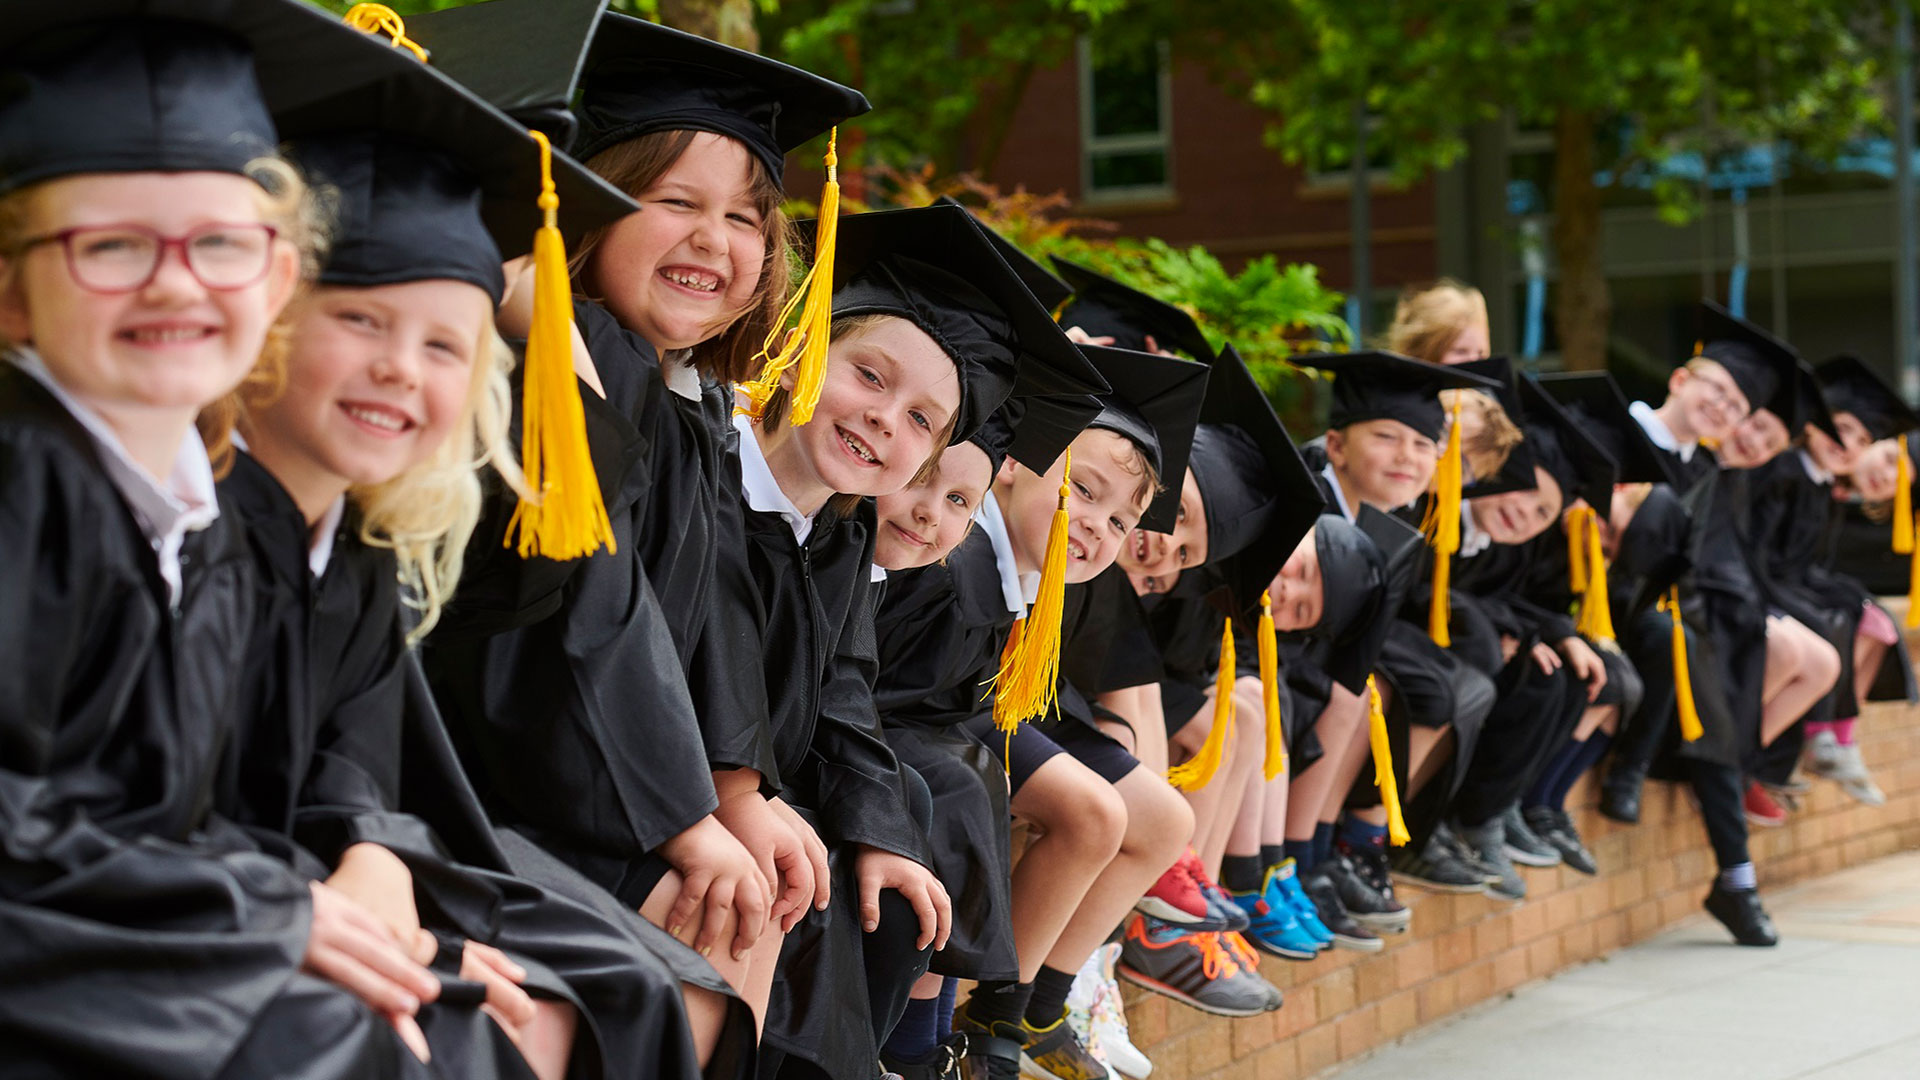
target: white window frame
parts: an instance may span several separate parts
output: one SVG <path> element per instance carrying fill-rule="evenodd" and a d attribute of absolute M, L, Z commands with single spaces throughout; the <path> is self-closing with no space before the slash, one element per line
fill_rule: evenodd
<path fill-rule="evenodd" d="M 1094 51 L 1091 39 L 1083 34 L 1077 41 L 1076 64 L 1079 88 L 1081 187 L 1084 203 L 1103 204 L 1154 201 L 1172 198 L 1175 193 L 1172 104 L 1172 67 L 1170 51 L 1165 41 L 1156 43 L 1159 55 L 1158 96 L 1159 129 L 1154 133 L 1096 136 L 1094 132 Z M 1093 163 L 1097 155 L 1158 150 L 1165 159 L 1165 182 L 1157 184 L 1094 188 Z"/>

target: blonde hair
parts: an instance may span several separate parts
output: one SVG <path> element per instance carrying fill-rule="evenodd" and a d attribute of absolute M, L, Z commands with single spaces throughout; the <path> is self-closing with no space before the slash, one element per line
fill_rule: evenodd
<path fill-rule="evenodd" d="M 1452 278 L 1443 277 L 1428 285 L 1404 291 L 1396 304 L 1394 319 L 1386 335 L 1386 347 L 1392 351 L 1430 363 L 1439 364 L 1453 342 L 1466 328 L 1477 326 L 1484 333 L 1491 333 L 1485 296 L 1476 288 Z"/>
<path fill-rule="evenodd" d="M 1469 464 L 1476 479 L 1484 480 L 1492 477 L 1504 467 L 1513 449 L 1523 441 L 1523 433 L 1492 395 L 1474 390 L 1455 389 L 1441 392 L 1442 402 L 1450 411 L 1457 401 L 1460 406 L 1463 425 L 1462 456 Z M 1465 421 L 1469 414 L 1479 421 L 1471 434 L 1467 433 Z"/>

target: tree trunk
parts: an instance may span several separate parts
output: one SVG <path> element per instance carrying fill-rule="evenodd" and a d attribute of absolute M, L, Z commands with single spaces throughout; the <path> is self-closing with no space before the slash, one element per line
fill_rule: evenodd
<path fill-rule="evenodd" d="M 1563 365 L 1568 370 L 1603 370 L 1606 365 L 1606 348 L 1611 312 L 1611 300 L 1601 249 L 1601 193 L 1594 183 L 1595 131 L 1594 115 L 1584 111 L 1562 110 L 1555 119 L 1554 198 L 1552 239 L 1557 271 L 1557 295 L 1554 315 Z"/>
<path fill-rule="evenodd" d="M 691 33 L 751 52 L 759 52 L 760 41 L 755 20 L 755 0 L 659 0 L 658 7 L 660 21 L 669 27 Z"/>

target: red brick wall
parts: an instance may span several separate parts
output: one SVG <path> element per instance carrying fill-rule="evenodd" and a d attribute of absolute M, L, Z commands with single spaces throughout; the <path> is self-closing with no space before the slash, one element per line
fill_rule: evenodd
<path fill-rule="evenodd" d="M 1409 934 L 1389 937 L 1386 951 L 1368 956 L 1337 949 L 1305 964 L 1263 957 L 1260 970 L 1287 996 L 1283 1010 L 1260 1017 L 1231 1020 L 1213 1017 L 1123 983 L 1133 1039 L 1155 1062 L 1155 1080 L 1284 1080 L 1309 1077 L 1477 1003 L 1652 935 L 1698 912 L 1715 867 L 1697 812 L 1680 786 L 1650 783 L 1639 826 L 1613 824 L 1596 813 L 1591 775 L 1575 787 L 1568 803 L 1603 872 L 1592 879 L 1565 868 L 1524 871 L 1530 894 L 1525 904 L 1511 905 L 1481 896 L 1438 895 L 1407 888 L 1416 916 Z M 1752 847 L 1764 890 L 1920 846 L 1920 708 L 1877 704 L 1866 709 L 1858 729 L 1864 756 L 1890 801 L 1880 809 L 1861 807 L 1822 780 L 1785 828 L 1753 830 Z"/>

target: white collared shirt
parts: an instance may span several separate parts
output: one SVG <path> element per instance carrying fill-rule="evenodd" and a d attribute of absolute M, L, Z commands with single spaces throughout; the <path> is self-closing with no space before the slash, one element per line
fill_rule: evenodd
<path fill-rule="evenodd" d="M 1478 527 L 1474 517 L 1471 500 L 1462 500 L 1462 512 L 1460 516 L 1461 535 L 1458 556 L 1463 558 L 1475 556 L 1490 547 L 1492 543 L 1491 535 Z"/>
<path fill-rule="evenodd" d="M 664 383 L 670 391 L 688 400 L 699 402 L 702 396 L 701 376 L 693 366 L 691 348 L 667 351 L 661 359 L 661 367 Z"/>
<path fill-rule="evenodd" d="M 1657 448 L 1678 454 L 1682 462 L 1689 462 L 1698 446 L 1697 442 L 1682 445 L 1667 426 L 1658 416 L 1653 408 L 1645 402 L 1635 401 L 1628 410 Z"/>
<path fill-rule="evenodd" d="M 193 425 L 188 426 L 164 483 L 131 458 L 117 434 L 104 418 L 66 391 L 53 377 L 37 353 L 29 348 L 9 349 L 5 358 L 44 386 L 85 429 L 102 453 L 103 466 L 155 552 L 159 573 L 168 586 L 170 604 L 178 604 L 183 590 L 181 550 L 187 534 L 208 528 L 219 516 L 214 478 L 204 442 Z"/>
<path fill-rule="evenodd" d="M 1802 466 L 1808 477 L 1816 483 L 1822 485 L 1832 485 L 1836 479 L 1834 474 L 1821 468 L 1810 453 L 1803 448 L 1797 451 Z"/>
<path fill-rule="evenodd" d="M 1333 494 L 1334 504 L 1344 518 L 1350 522 L 1355 520 L 1356 514 L 1350 507 L 1333 467 L 1330 462 L 1322 469 L 1322 474 L 1326 479 Z"/>
<path fill-rule="evenodd" d="M 316 581 L 323 578 L 335 549 L 336 535 L 344 517 L 346 500 L 344 495 L 335 500 L 324 513 L 312 530 L 308 559 L 310 571 Z"/>
<path fill-rule="evenodd" d="M 1010 613 L 1023 617 L 1028 606 L 1036 599 L 1041 575 L 1037 571 L 1024 574 L 1019 572 L 1004 514 L 992 492 L 988 490 L 974 516 L 994 551 L 1005 606 Z"/>
<path fill-rule="evenodd" d="M 777 514 L 785 520 L 793 531 L 796 542 L 804 545 L 811 531 L 815 516 L 801 513 L 780 487 L 765 458 L 756 436 L 751 418 L 738 412 L 732 419 L 733 425 L 739 433 L 739 457 L 741 462 L 743 491 L 749 508 L 759 512 Z"/>

